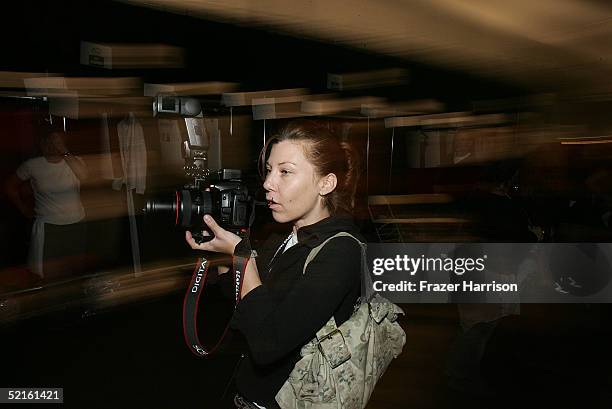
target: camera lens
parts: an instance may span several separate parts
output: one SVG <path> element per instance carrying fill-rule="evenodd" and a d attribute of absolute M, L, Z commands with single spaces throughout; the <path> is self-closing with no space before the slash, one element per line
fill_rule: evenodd
<path fill-rule="evenodd" d="M 218 213 L 219 206 L 217 194 L 197 189 L 185 189 L 150 198 L 146 202 L 144 210 L 145 214 L 159 216 L 173 220 L 175 225 L 190 229 L 201 229 L 203 226 L 203 219 L 204 214 L 210 214 L 215 215 L 215 209 Z"/>
<path fill-rule="evenodd" d="M 168 198 L 159 199 L 155 198 L 147 199 L 144 211 L 147 214 L 158 214 L 170 212 L 175 212 L 175 200 L 168 200 Z"/>
<path fill-rule="evenodd" d="M 177 194 L 168 192 L 167 194 L 162 194 L 147 198 L 143 212 L 145 216 L 150 216 L 155 219 L 159 218 L 159 219 L 172 217 L 176 224 L 178 224 L 177 201 Z"/>
<path fill-rule="evenodd" d="M 199 228 L 203 227 L 203 216 L 206 214 L 215 214 L 215 208 L 212 193 L 208 191 L 193 189 L 191 190 L 182 190 L 178 195 L 178 202 L 177 223 L 186 228 L 191 227 Z"/>

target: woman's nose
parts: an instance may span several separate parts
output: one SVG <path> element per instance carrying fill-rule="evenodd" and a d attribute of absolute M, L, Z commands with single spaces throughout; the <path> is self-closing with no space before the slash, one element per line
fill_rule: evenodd
<path fill-rule="evenodd" d="M 267 172 L 269 173 L 267 174 L 264 182 L 263 187 L 266 191 L 272 191 L 273 189 L 273 185 L 272 181 L 271 172 Z"/>

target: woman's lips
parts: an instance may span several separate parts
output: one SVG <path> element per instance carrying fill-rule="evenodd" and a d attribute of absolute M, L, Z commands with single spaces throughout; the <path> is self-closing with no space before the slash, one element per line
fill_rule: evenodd
<path fill-rule="evenodd" d="M 273 201 L 268 201 L 268 207 L 272 210 L 278 210 L 280 207 L 281 206 L 277 203 Z"/>

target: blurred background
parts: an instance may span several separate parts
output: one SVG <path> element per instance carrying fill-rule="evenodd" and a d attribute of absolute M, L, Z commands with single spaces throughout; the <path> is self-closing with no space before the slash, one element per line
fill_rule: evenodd
<path fill-rule="evenodd" d="M 198 134 L 209 170 L 241 169 L 242 181 L 259 200 L 263 195 L 257 173 L 257 156 L 266 139 L 293 117 L 323 120 L 341 139 L 355 144 L 364 162 L 355 218 L 370 242 L 492 242 L 609 243 L 612 237 L 612 82 L 612 6 L 604 1 L 366 1 L 314 0 L 306 2 L 258 1 L 24 1 L 5 4 L 0 65 L 0 325 L 3 361 L 1 386 L 64 387 L 66 405 L 77 407 L 231 407 L 231 376 L 241 348 L 239 337 L 231 335 L 216 359 L 197 360 L 182 343 L 181 302 L 198 254 L 188 248 L 172 211 L 143 212 L 151 198 L 173 198 L 174 191 L 194 180 L 185 167 L 193 162 L 189 145 Z M 557 407 L 608 408 L 612 405 L 610 369 L 610 306 L 583 302 L 581 291 L 571 294 L 573 304 L 456 304 L 404 305 L 407 345 L 378 386 L 368 408 Z M 222 328 L 232 308 L 212 285 L 204 307 L 212 339 Z M 262 246 L 285 233 L 287 226 L 274 224 L 267 209 L 258 209 L 252 232 L 254 244 Z M 611 280 L 585 274 L 580 285 L 596 294 Z M 65 163 L 71 168 L 68 179 L 49 164 Z M 163 98 L 194 103 L 165 106 Z M 81 217 L 65 218 L 74 209 L 82 209 Z"/>

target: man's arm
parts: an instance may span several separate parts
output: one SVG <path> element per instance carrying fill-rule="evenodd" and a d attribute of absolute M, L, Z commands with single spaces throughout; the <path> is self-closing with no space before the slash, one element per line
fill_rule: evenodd
<path fill-rule="evenodd" d="M 83 161 L 79 157 L 73 156 L 70 152 L 66 152 L 62 155 L 65 161 L 74 173 L 78 179 L 82 182 L 87 179 L 88 175 L 87 167 Z"/>
<path fill-rule="evenodd" d="M 27 183 L 27 181 L 24 181 L 14 174 L 9 177 L 6 183 L 5 188 L 10 201 L 17 207 L 22 214 L 28 218 L 33 218 L 33 211 L 23 200 L 20 193 L 23 184 Z"/>
<path fill-rule="evenodd" d="M 62 138 L 57 137 L 52 140 L 57 153 L 62 156 L 65 161 L 74 173 L 77 178 L 82 182 L 86 179 L 88 175 L 87 168 L 84 162 L 78 157 L 72 155 L 67 148 Z"/>

